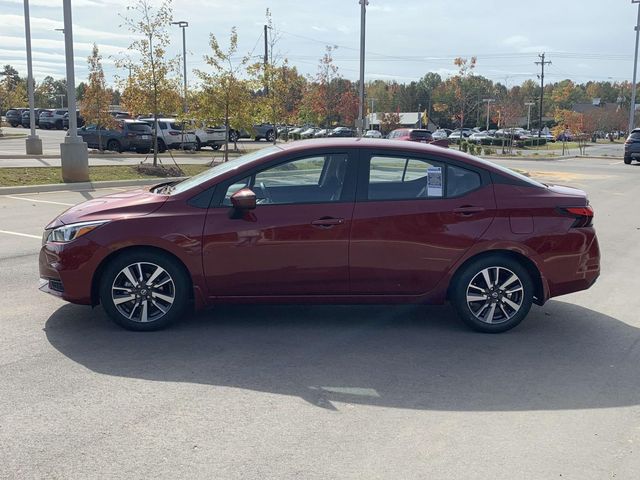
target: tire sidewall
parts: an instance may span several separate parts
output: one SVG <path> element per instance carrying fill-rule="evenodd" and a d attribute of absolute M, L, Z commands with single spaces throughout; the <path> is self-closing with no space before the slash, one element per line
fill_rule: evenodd
<path fill-rule="evenodd" d="M 473 261 L 469 264 L 455 277 L 451 292 L 451 301 L 461 319 L 474 330 L 486 333 L 500 333 L 511 329 L 518 325 L 528 314 L 533 302 L 534 285 L 529 273 L 523 265 L 514 259 L 499 255 L 491 255 Z M 506 322 L 497 324 L 487 324 L 477 319 L 467 305 L 466 294 L 467 287 L 473 278 L 482 270 L 489 267 L 502 267 L 510 270 L 518 276 L 523 286 L 524 292 L 523 303 L 515 316 Z"/>
<path fill-rule="evenodd" d="M 112 320 L 119 325 L 129 330 L 140 331 L 149 331 L 158 330 L 166 327 L 177 320 L 185 313 L 189 300 L 190 281 L 182 265 L 170 256 L 158 252 L 139 250 L 133 250 L 117 256 L 108 263 L 102 273 L 99 286 L 100 301 L 105 311 Z M 130 320 L 122 315 L 117 309 L 112 299 L 111 288 L 116 277 L 123 268 L 137 262 L 148 262 L 161 266 L 173 279 L 175 290 L 175 300 L 168 312 L 161 318 L 153 322 L 141 323 Z"/>

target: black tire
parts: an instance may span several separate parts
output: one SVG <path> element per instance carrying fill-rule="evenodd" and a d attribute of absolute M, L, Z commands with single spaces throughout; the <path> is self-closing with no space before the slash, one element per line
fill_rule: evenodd
<path fill-rule="evenodd" d="M 631 164 L 632 160 L 632 158 L 630 157 L 624 157 L 624 163 L 628 165 Z"/>
<path fill-rule="evenodd" d="M 63 122 L 61 120 L 57 120 L 55 123 L 55 129 L 60 130 L 64 129 L 63 128 Z"/>
<path fill-rule="evenodd" d="M 221 146 L 219 144 L 215 144 L 210 147 L 215 151 L 219 150 Z"/>
<path fill-rule="evenodd" d="M 229 133 L 229 141 L 233 142 L 234 143 L 238 141 L 239 137 L 239 133 L 234 130 L 231 130 Z"/>
<path fill-rule="evenodd" d="M 459 316 L 468 326 L 477 331 L 485 333 L 500 333 L 511 329 L 518 325 L 527 315 L 532 305 L 534 289 L 530 274 L 526 268 L 518 261 L 503 255 L 488 255 L 471 262 L 455 275 L 450 292 L 451 301 Z M 483 271 L 488 273 L 491 285 L 487 289 L 487 284 Z M 468 294 L 479 299 L 467 301 Z M 510 292 L 520 287 L 520 291 Z M 516 310 L 511 304 L 519 306 Z M 517 280 L 511 279 L 514 274 Z"/>
<path fill-rule="evenodd" d="M 112 151 L 119 153 L 122 151 L 121 145 L 120 144 L 117 140 L 113 139 L 112 139 L 107 142 L 107 150 Z"/>
<path fill-rule="evenodd" d="M 275 138 L 274 132 L 273 130 L 269 130 L 266 135 L 266 141 L 269 142 L 273 142 Z"/>
<path fill-rule="evenodd" d="M 160 153 L 164 153 L 167 149 L 165 142 L 161 139 L 159 139 L 157 140 L 157 144 L 158 152 Z"/>
<path fill-rule="evenodd" d="M 11 127 L 16 128 L 18 125 L 18 123 L 10 123 L 10 125 Z"/>
<path fill-rule="evenodd" d="M 199 138 L 196 135 L 196 144 L 195 149 L 196 151 L 200 151 L 202 147 L 202 144 Z"/>
<path fill-rule="evenodd" d="M 117 256 L 107 264 L 100 278 L 99 292 L 101 304 L 108 315 L 115 323 L 129 330 L 140 331 L 152 331 L 164 328 L 182 317 L 187 310 L 191 285 L 190 279 L 183 266 L 172 257 L 159 252 L 137 249 L 125 252 Z M 134 285 L 129 282 L 124 270 L 131 266 L 129 271 L 136 281 L 140 275 L 136 276 L 138 263 L 141 267 L 143 276 L 147 280 L 151 278 L 157 267 L 163 270 L 157 281 L 165 284 L 159 287 L 149 287 L 145 282 Z M 116 305 L 114 297 L 121 298 L 136 297 Z M 172 299 L 171 304 L 157 295 Z M 142 321 L 146 313 L 148 321 Z M 129 311 L 132 318 L 126 316 Z M 152 299 L 156 304 L 149 303 Z M 143 308 L 146 302 L 147 308 Z"/>

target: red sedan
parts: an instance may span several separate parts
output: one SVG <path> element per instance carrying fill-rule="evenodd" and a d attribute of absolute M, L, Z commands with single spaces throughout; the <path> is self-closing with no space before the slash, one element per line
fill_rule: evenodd
<path fill-rule="evenodd" d="M 463 320 L 475 330 L 500 333 L 517 325 L 528 313 L 533 302 L 540 305 L 552 297 L 589 288 L 600 274 L 600 252 L 592 223 L 593 211 L 584 192 L 570 187 L 544 185 L 505 168 L 459 152 L 413 142 L 357 139 L 331 139 L 294 142 L 290 145 L 269 147 L 219 165 L 187 180 L 101 197 L 70 208 L 46 227 L 40 258 L 41 289 L 73 303 L 92 305 L 101 303 L 111 318 L 126 329 L 155 330 L 183 317 L 192 304 L 196 309 L 225 302 L 400 303 L 452 303 Z"/>

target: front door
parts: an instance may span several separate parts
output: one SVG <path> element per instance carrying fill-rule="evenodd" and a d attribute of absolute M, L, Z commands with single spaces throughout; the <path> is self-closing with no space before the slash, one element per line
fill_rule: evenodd
<path fill-rule="evenodd" d="M 209 209 L 204 234 L 203 261 L 210 297 L 255 296 L 335 295 L 348 294 L 348 272 L 349 236 L 355 187 L 355 165 L 347 152 L 321 152 L 281 160 L 217 186 L 213 207 Z M 258 205 L 254 210 L 238 216 L 231 206 L 230 197 L 236 191 L 247 186 L 256 193 Z"/>
<path fill-rule="evenodd" d="M 358 188 L 358 197 L 354 210 L 350 250 L 350 264 L 351 290 L 353 294 L 406 295 L 421 295 L 431 291 L 456 262 L 489 226 L 495 214 L 495 201 L 492 186 L 485 173 L 444 161 L 400 153 L 368 152 L 362 159 Z"/>

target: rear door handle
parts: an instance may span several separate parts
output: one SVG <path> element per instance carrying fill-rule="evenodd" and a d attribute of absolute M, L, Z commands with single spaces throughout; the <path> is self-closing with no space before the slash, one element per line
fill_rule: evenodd
<path fill-rule="evenodd" d="M 472 215 L 476 213 L 480 213 L 485 211 L 485 207 L 475 206 L 463 206 L 456 208 L 452 211 L 456 214 L 464 216 L 468 216 Z"/>
<path fill-rule="evenodd" d="M 330 228 L 336 225 L 344 224 L 344 219 L 342 218 L 325 217 L 325 218 L 318 219 L 311 222 L 311 225 L 321 228 Z"/>

